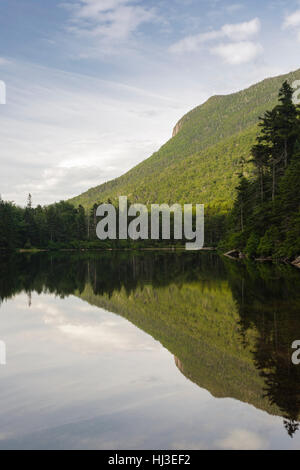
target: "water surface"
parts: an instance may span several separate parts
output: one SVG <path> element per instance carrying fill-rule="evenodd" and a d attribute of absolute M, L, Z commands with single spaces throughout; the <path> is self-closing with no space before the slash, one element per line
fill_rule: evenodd
<path fill-rule="evenodd" d="M 300 337 L 300 272 L 288 266 L 225 261 L 212 253 L 113 253 L 75 254 L 70 252 L 63 254 L 16 255 L 0 259 L 0 339 L 6 343 L 8 364 L 0 366 L 0 448 L 35 449 L 65 449 L 285 449 L 300 448 L 300 366 L 291 364 L 292 342 Z"/>

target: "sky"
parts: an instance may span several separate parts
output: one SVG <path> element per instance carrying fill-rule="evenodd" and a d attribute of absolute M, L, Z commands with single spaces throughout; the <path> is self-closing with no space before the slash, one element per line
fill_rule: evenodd
<path fill-rule="evenodd" d="M 300 68 L 299 54 L 300 44 L 300 1 L 288 0 L 163 0 L 0 0 L 0 82 L 6 85 L 6 104 L 0 104 L 0 193 L 3 199 L 25 205 L 28 193 L 32 193 L 33 205 L 51 203 L 77 195 L 92 187 L 119 176 L 152 154 L 171 137 L 174 125 L 187 112 L 213 95 L 235 92 L 264 79 Z"/>

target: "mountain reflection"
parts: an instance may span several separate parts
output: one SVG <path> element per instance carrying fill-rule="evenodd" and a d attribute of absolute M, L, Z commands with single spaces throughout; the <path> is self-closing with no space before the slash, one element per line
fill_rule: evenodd
<path fill-rule="evenodd" d="M 123 316 L 158 340 L 174 355 L 176 366 L 188 378 L 217 397 L 231 397 L 251 404 L 269 413 L 282 416 L 287 433 L 292 437 L 299 427 L 300 407 L 300 367 L 291 364 L 292 342 L 300 337 L 300 273 L 294 269 L 284 265 L 274 266 L 267 264 L 243 263 L 225 261 L 211 253 L 141 252 L 137 253 L 111 252 L 89 254 L 68 252 L 59 254 L 16 255 L 0 258 L 0 301 L 8 299 L 23 291 L 27 292 L 30 306 L 32 291 L 52 293 L 61 297 L 75 295 L 92 304 Z"/>

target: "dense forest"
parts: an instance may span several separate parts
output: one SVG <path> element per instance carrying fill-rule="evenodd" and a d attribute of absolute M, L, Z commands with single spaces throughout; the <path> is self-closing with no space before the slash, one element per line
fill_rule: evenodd
<path fill-rule="evenodd" d="M 96 217 L 96 211 L 101 202 L 95 203 L 90 210 L 85 210 L 82 206 L 76 207 L 68 202 L 64 201 L 43 207 L 39 205 L 35 208 L 32 207 L 32 198 L 29 193 L 27 205 L 24 209 L 11 202 L 6 202 L 0 199 L 0 250 L 6 250 L 23 249 L 27 250 L 40 249 L 54 250 L 65 249 L 135 249 L 149 247 L 153 248 L 173 246 L 184 247 L 186 240 L 174 240 L 174 218 L 172 213 L 170 220 L 170 240 L 162 240 L 162 233 L 159 240 L 140 240 L 134 241 L 129 238 L 125 240 L 98 240 L 96 233 L 96 226 L 100 219 Z M 224 215 L 220 215 L 212 210 L 208 210 L 205 229 L 206 233 L 205 237 L 210 246 L 215 246 L 223 233 L 225 219 Z M 119 209 L 116 205 L 117 234 L 118 228 Z M 151 230 L 151 220 L 149 212 L 149 234 Z M 128 217 L 129 224 L 134 217 Z"/>
<path fill-rule="evenodd" d="M 293 89 L 285 81 L 279 92 L 279 104 L 264 114 L 259 123 L 260 131 L 255 144 L 251 150 L 251 162 L 254 167 L 251 177 L 246 178 L 242 170 L 239 176 L 239 183 L 234 207 L 228 218 L 228 233 L 226 239 L 220 244 L 220 248 L 238 249 L 251 257 L 261 257 L 290 258 L 300 254 L 300 109 L 293 104 Z"/>
<path fill-rule="evenodd" d="M 30 194 L 25 208 L 18 207 L 13 203 L 0 200 L 0 248 L 11 250 L 18 248 L 32 249 L 33 248 L 63 248 L 65 245 L 69 247 L 76 247 L 76 241 L 82 240 L 86 240 L 86 217 L 85 212 L 82 207 L 77 208 L 66 202 L 62 201 L 53 205 L 42 207 L 40 205 L 35 208 L 32 207 L 32 201 Z"/>
<path fill-rule="evenodd" d="M 13 202 L 6 202 L 0 199 L 0 249 L 5 250 L 24 249 L 28 250 L 39 249 L 59 250 L 60 249 L 88 249 L 99 248 L 130 247 L 130 241 L 100 241 L 96 235 L 96 226 L 98 221 L 96 219 L 96 204 L 92 207 L 90 211 L 86 211 L 82 206 L 75 207 L 68 202 L 64 201 L 47 206 L 43 206 L 32 207 L 32 198 L 29 193 L 27 204 L 25 208 L 18 207 Z"/>

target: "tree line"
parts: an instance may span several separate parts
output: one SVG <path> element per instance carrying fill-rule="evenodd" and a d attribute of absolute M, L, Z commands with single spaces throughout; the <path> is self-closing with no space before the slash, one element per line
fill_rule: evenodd
<path fill-rule="evenodd" d="M 290 258 L 300 254 L 300 108 L 293 103 L 293 88 L 285 81 L 279 91 L 279 102 L 271 111 L 267 111 L 259 121 L 260 132 L 251 150 L 251 158 L 247 161 L 252 163 L 253 170 L 249 176 L 245 175 L 243 162 L 234 206 L 227 220 L 227 231 L 226 236 L 220 244 L 220 249 L 238 249 L 251 257 L 261 257 Z"/>
<path fill-rule="evenodd" d="M 186 240 L 174 240 L 174 217 L 172 213 L 170 219 L 171 240 L 162 240 L 162 233 L 159 240 L 107 240 L 103 241 L 98 239 L 96 233 L 96 227 L 100 219 L 96 215 L 97 208 L 102 202 L 96 203 L 87 211 L 81 204 L 77 207 L 68 202 L 63 201 L 47 206 L 41 206 L 33 207 L 31 195 L 29 193 L 27 204 L 25 208 L 20 207 L 11 202 L 3 201 L 0 197 L 0 249 L 4 250 L 25 249 L 90 249 L 113 248 L 164 247 L 172 245 L 184 246 Z M 219 216 L 213 207 L 206 212 L 205 238 L 210 246 L 215 246 L 220 239 L 223 232 L 224 215 Z M 149 233 L 151 233 L 151 221 L 149 212 Z M 120 208 L 116 207 L 117 221 Z M 128 225 L 132 219 L 128 217 Z M 108 199 L 108 203 L 112 202 Z"/>
<path fill-rule="evenodd" d="M 72 242 L 86 239 L 86 217 L 84 209 L 81 206 L 76 208 L 67 202 L 62 201 L 55 204 L 43 207 L 39 205 L 35 208 L 32 207 L 32 198 L 29 193 L 27 205 L 24 209 L 11 202 L 7 202 L 0 199 L 0 248 L 4 249 L 27 248 L 44 248 L 59 245 L 63 246 Z"/>

